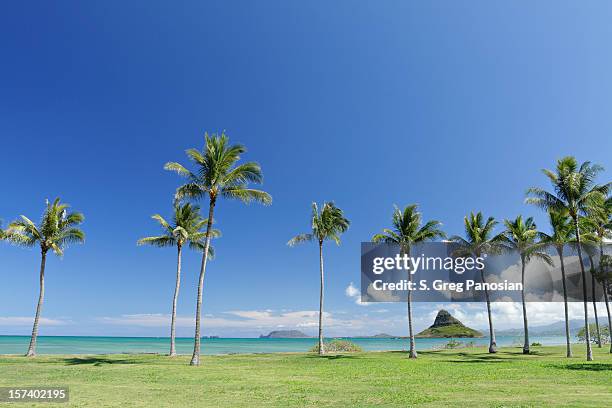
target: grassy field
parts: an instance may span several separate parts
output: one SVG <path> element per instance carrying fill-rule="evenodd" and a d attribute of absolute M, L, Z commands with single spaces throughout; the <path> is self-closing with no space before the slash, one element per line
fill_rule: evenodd
<path fill-rule="evenodd" d="M 583 362 L 583 347 L 575 346 L 575 359 L 565 359 L 563 347 L 534 347 L 533 355 L 523 356 L 519 348 L 505 348 L 495 355 L 488 355 L 483 348 L 421 352 L 419 360 L 409 360 L 403 352 L 376 352 L 319 357 L 313 354 L 273 354 L 205 356 L 200 367 L 189 367 L 187 356 L 172 359 L 164 356 L 144 355 L 42 356 L 33 359 L 14 356 L 0 356 L 0 386 L 68 385 L 70 389 L 70 406 L 81 407 L 179 407 L 342 406 L 398 406 L 524 407 L 559 406 L 612 407 L 612 356 L 603 349 L 594 348 L 596 362 Z M 10 404 L 15 407 L 27 404 Z"/>

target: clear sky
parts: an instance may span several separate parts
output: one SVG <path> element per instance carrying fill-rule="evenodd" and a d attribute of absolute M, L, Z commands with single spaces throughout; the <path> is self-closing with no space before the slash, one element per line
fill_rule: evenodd
<path fill-rule="evenodd" d="M 204 334 L 251 336 L 282 326 L 314 333 L 314 312 L 318 306 L 318 253 L 315 245 L 287 248 L 287 239 L 308 229 L 311 201 L 334 200 L 352 222 L 340 247 L 326 246 L 328 334 L 405 333 L 405 304 L 357 305 L 350 284 L 359 284 L 359 243 L 389 224 L 393 204 L 418 203 L 425 218 L 441 220 L 448 234 L 462 234 L 462 216 L 475 209 L 498 218 L 532 215 L 544 226 L 542 213 L 522 203 L 527 186 L 548 186 L 540 171 L 568 153 L 606 166 L 602 180 L 610 180 L 612 165 L 612 5 L 608 2 L 352 1 L 204 1 L 14 2 L 4 4 L 0 16 L 0 159 L 3 177 L 0 216 L 6 223 L 22 213 L 38 220 L 47 198 L 60 197 L 85 215 L 86 244 L 68 249 L 63 261 L 51 256 L 47 269 L 47 289 L 41 334 L 166 335 L 174 281 L 175 251 L 135 246 L 137 238 L 158 232 L 150 216 L 155 213 L 169 214 L 173 192 L 181 179 L 161 168 L 166 161 L 185 161 L 184 149 L 203 146 L 203 133 L 226 130 L 232 141 L 247 145 L 246 159 L 260 162 L 265 176 L 264 188 L 275 198 L 271 208 L 220 201 L 216 219 L 224 237 L 215 242 L 218 257 L 209 265 L 204 292 Z M 1 244 L 0 249 L 0 334 L 29 334 L 38 291 L 39 252 Z M 178 335 L 192 335 L 198 255 L 185 255 Z M 485 327 L 482 305 L 447 306 L 478 327 Z M 498 326 L 520 325 L 520 310 L 506 304 L 497 308 Z M 417 307 L 417 327 L 428 325 L 438 305 L 422 304 Z M 535 318 L 556 314 L 548 304 Z"/>

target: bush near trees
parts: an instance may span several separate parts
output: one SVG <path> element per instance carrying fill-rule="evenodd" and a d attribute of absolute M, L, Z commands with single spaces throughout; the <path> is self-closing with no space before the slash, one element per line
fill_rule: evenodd
<path fill-rule="evenodd" d="M 610 334 L 608 326 L 601 326 L 600 329 L 601 336 L 601 340 L 603 344 L 608 344 L 610 341 Z M 576 336 L 580 342 L 584 343 L 586 335 L 585 328 L 586 327 L 582 327 L 579 331 Z M 596 324 L 592 322 L 589 326 L 589 332 L 595 332 L 596 328 Z M 597 343 L 597 339 L 594 337 L 589 337 L 592 344 Z"/>
<path fill-rule="evenodd" d="M 359 346 L 351 341 L 345 340 L 334 340 L 327 342 L 323 345 L 325 352 L 333 353 L 346 352 L 361 352 L 364 350 Z M 310 352 L 314 352 L 319 353 L 319 344 L 317 344 L 311 348 Z"/>

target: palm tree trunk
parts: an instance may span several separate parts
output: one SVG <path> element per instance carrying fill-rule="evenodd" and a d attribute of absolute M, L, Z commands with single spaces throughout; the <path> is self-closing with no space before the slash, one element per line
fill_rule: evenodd
<path fill-rule="evenodd" d="M 586 351 L 586 358 L 588 362 L 593 360 L 589 329 L 588 316 L 587 283 L 586 275 L 582 255 L 581 243 L 579 226 L 577 217 L 573 216 L 574 225 L 577 244 L 579 263 L 581 268 L 581 272 L 583 287 L 583 301 L 584 311 L 585 329 Z"/>
<path fill-rule="evenodd" d="M 416 359 L 418 356 L 416 349 L 415 338 L 413 328 L 412 300 L 412 291 L 410 290 L 408 291 L 407 304 L 408 323 L 409 333 L 409 358 Z M 412 273 L 408 270 L 408 279 L 410 283 L 410 288 L 412 285 Z M 404 256 L 403 252 L 401 255 Z M 407 253 L 410 255 L 410 252 Z"/>
<path fill-rule="evenodd" d="M 607 313 L 608 321 L 608 325 L 610 340 L 610 353 L 612 353 L 612 319 L 611 315 L 609 302 L 608 291 L 609 285 L 607 279 L 605 279 L 606 275 L 604 274 L 603 263 L 604 252 L 603 249 L 603 240 L 601 240 L 599 244 L 600 250 L 600 258 L 599 267 L 601 275 L 603 278 L 602 286 L 603 286 L 604 297 Z"/>
<path fill-rule="evenodd" d="M 417 353 L 413 328 L 413 320 L 411 300 L 412 296 L 412 293 L 409 289 L 408 293 L 407 308 L 408 317 L 409 335 L 409 344 L 410 348 L 409 353 L 409 358 L 414 359 L 418 357 Z M 409 270 L 409 281 L 412 282 L 412 275 Z"/>
<path fill-rule="evenodd" d="M 205 238 L 205 246 L 203 252 L 198 287 L 195 326 L 195 330 L 194 349 L 190 365 L 195 366 L 199 366 L 200 362 L 201 336 L 201 311 L 203 287 L 211 235 L 213 219 L 213 215 L 216 198 L 212 195 L 210 199 L 207 227 Z"/>
<path fill-rule="evenodd" d="M 485 286 L 485 296 L 487 309 L 489 328 L 490 336 L 489 353 L 497 353 L 495 335 L 492 318 L 492 315 L 490 299 L 488 291 Z M 485 283 L 484 270 L 481 269 L 481 279 L 483 284 Z"/>
<path fill-rule="evenodd" d="M 39 280 L 39 295 L 33 327 L 32 332 L 31 339 L 28 350 L 25 357 L 34 357 L 35 355 L 36 341 L 37 343 L 38 328 L 44 297 L 44 277 L 46 262 L 46 251 L 42 250 L 41 253 L 41 260 Z"/>
<path fill-rule="evenodd" d="M 177 301 L 179 296 L 181 273 L 181 257 L 182 247 L 180 243 L 177 246 L 177 263 L 176 280 L 172 306 L 171 326 L 170 345 L 170 356 L 172 357 L 176 356 L 175 334 L 176 316 Z"/>
<path fill-rule="evenodd" d="M 325 352 L 324 348 L 323 335 L 323 316 L 324 294 L 324 277 L 323 254 L 323 242 L 319 240 L 320 264 L 320 287 L 319 324 L 318 335 L 319 355 L 323 355 Z"/>
<path fill-rule="evenodd" d="M 521 295 L 522 297 L 523 319 L 524 327 L 524 337 L 523 354 L 529 354 L 530 350 L 529 336 L 528 327 L 528 321 L 526 309 L 525 295 L 524 291 L 525 281 L 525 261 L 524 257 L 521 257 L 522 265 L 521 281 L 522 285 Z"/>
<path fill-rule="evenodd" d="M 566 282 L 566 276 L 563 255 L 563 251 L 558 249 L 558 254 L 560 259 L 562 276 L 562 281 L 564 301 L 564 313 L 565 321 L 566 343 L 566 357 L 571 358 L 572 354 L 570 338 L 569 318 L 568 309 L 567 293 Z"/>
<path fill-rule="evenodd" d="M 595 270 L 593 257 L 589 254 L 590 266 L 591 279 L 592 295 L 592 300 L 594 311 L 595 322 L 596 328 L 596 336 L 598 348 L 602 348 L 602 344 L 601 333 L 599 324 L 598 319 L 597 305 L 596 298 L 596 289 Z"/>
<path fill-rule="evenodd" d="M 608 320 L 608 328 L 610 335 L 610 351 L 608 352 L 612 353 L 612 319 L 610 309 L 609 300 L 607 290 L 608 285 L 606 280 L 603 284 L 604 286 L 604 297 Z"/>

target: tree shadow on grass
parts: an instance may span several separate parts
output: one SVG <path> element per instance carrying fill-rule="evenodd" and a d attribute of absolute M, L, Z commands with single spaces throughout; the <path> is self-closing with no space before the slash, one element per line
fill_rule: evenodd
<path fill-rule="evenodd" d="M 342 354 L 332 354 L 320 355 L 316 354 L 318 355 L 308 355 L 307 358 L 312 359 L 325 359 L 329 360 L 346 359 L 355 359 L 359 358 L 358 356 Z"/>
<path fill-rule="evenodd" d="M 510 354 L 515 354 L 515 353 L 493 354 L 458 352 L 453 354 L 458 358 L 454 360 L 450 359 L 444 360 L 445 362 L 460 363 L 498 363 L 512 361 L 514 361 L 504 356 Z M 522 353 L 516 353 L 518 355 L 523 356 Z"/>
<path fill-rule="evenodd" d="M 462 358 L 468 360 L 498 361 L 508 361 L 508 358 L 503 358 L 503 354 L 515 354 L 513 353 L 500 353 L 496 354 L 482 353 L 467 352 L 456 350 L 448 350 L 428 350 L 418 351 L 418 358 L 425 357 L 432 357 L 436 359 L 441 359 L 438 361 L 461 362 L 469 362 L 471 361 L 453 360 L 442 359 L 444 358 L 453 357 Z M 405 355 L 407 359 L 410 353 L 407 351 L 386 351 L 385 353 Z M 518 355 L 523 353 L 515 353 Z"/>
<path fill-rule="evenodd" d="M 442 362 L 462 364 L 466 363 L 471 364 L 478 364 L 483 363 L 488 364 L 501 363 L 506 362 L 509 360 L 499 359 L 471 359 L 469 360 L 439 360 Z"/>
<path fill-rule="evenodd" d="M 480 356 L 468 355 L 466 356 L 460 356 L 461 359 L 457 359 L 453 360 L 454 359 L 441 360 L 441 361 L 453 363 L 499 363 L 508 362 L 509 360 L 504 358 L 487 356 Z"/>
<path fill-rule="evenodd" d="M 89 364 L 95 366 L 100 366 L 106 364 L 136 364 L 143 363 L 142 361 L 138 361 L 131 359 L 117 359 L 102 357 L 74 357 L 62 359 L 68 365 L 85 365 Z"/>
<path fill-rule="evenodd" d="M 570 364 L 554 365 L 553 367 L 560 369 L 574 370 L 581 371 L 612 371 L 612 363 L 574 363 Z"/>

